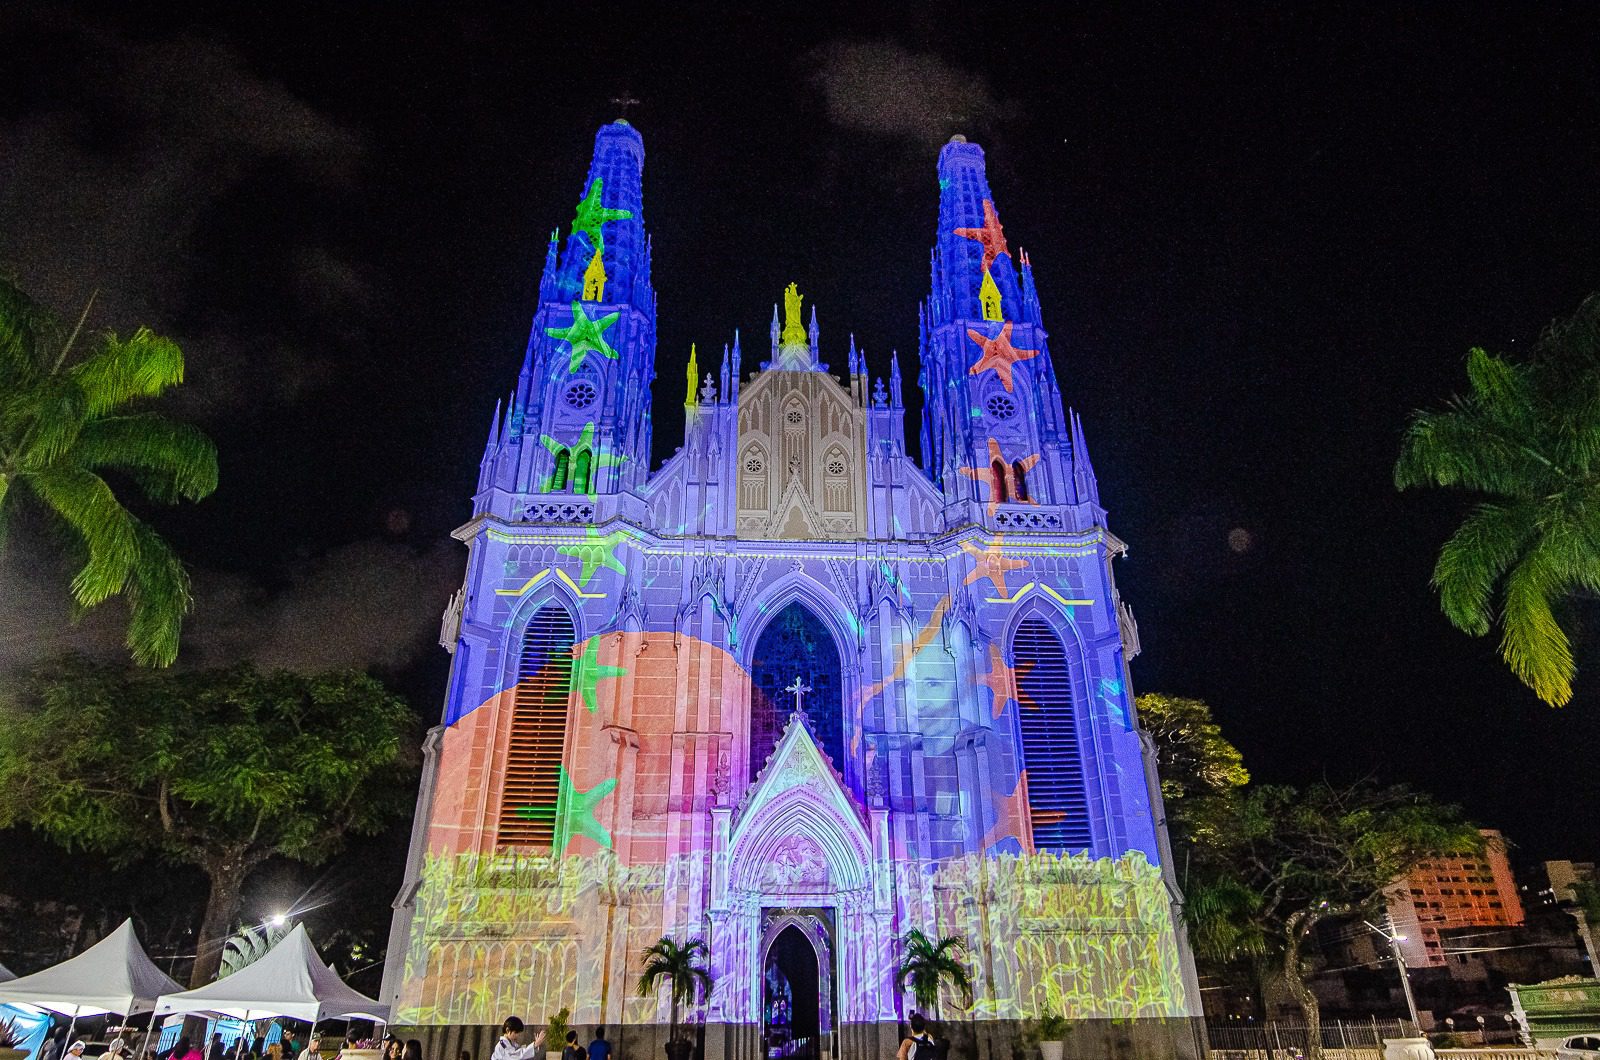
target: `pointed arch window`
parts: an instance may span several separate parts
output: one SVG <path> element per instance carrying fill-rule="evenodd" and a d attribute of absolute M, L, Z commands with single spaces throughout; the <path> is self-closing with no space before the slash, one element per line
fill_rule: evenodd
<path fill-rule="evenodd" d="M 1027 502 L 1031 501 L 1026 475 L 1026 469 L 1021 461 L 1014 461 L 1012 467 L 1014 478 L 1016 499 L 1021 502 Z"/>
<path fill-rule="evenodd" d="M 573 484 L 573 491 L 577 493 L 589 493 L 591 488 L 591 470 L 592 456 L 589 448 L 583 448 L 578 451 L 574 461 Z"/>
<path fill-rule="evenodd" d="M 547 485 L 546 492 L 560 492 L 565 490 L 568 484 L 570 461 L 570 454 L 567 449 L 562 448 L 555 451 L 552 473 Z"/>
<path fill-rule="evenodd" d="M 511 723 L 503 758 L 505 773 L 498 823 L 498 847 L 548 847 L 553 845 L 572 676 L 575 632 L 572 619 L 563 608 L 552 604 L 542 607 L 528 623 L 519 653 Z"/>
<path fill-rule="evenodd" d="M 850 461 L 844 450 L 837 445 L 830 448 L 824 460 L 824 509 L 833 512 L 845 512 L 851 509 L 850 484 Z"/>
<path fill-rule="evenodd" d="M 1007 465 L 1001 460 L 997 458 L 991 464 L 993 495 L 993 500 L 998 503 L 1006 503 L 1009 499 L 1007 484 Z"/>
<path fill-rule="evenodd" d="M 1060 637 L 1046 622 L 1030 617 L 1019 626 L 1012 640 L 1014 664 L 1018 678 L 1018 696 L 1023 765 L 1026 777 L 1028 805 L 1036 849 L 1078 853 L 1092 846 L 1085 763 L 1079 739 L 1077 712 L 1074 707 L 1075 681 Z"/>
<path fill-rule="evenodd" d="M 766 454 L 761 446 L 753 444 L 744 450 L 739 472 L 739 506 L 745 510 L 766 511 L 768 504 L 768 489 L 769 473 Z"/>

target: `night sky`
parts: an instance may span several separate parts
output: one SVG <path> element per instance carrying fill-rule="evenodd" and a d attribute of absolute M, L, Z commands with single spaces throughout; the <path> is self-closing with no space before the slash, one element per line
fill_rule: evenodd
<path fill-rule="evenodd" d="M 371 666 L 399 683 L 430 721 L 438 715 L 448 657 L 432 643 L 466 552 L 446 535 L 465 519 L 491 411 L 519 369 L 547 237 L 579 200 L 595 127 L 627 110 L 646 141 L 645 207 L 660 307 L 654 432 L 658 463 L 681 441 L 683 369 L 692 340 L 704 361 L 739 329 L 759 356 L 779 291 L 792 279 L 818 310 L 825 358 L 841 369 L 851 331 L 879 373 L 896 347 L 911 373 L 936 215 L 935 153 L 957 131 L 982 144 L 1009 242 L 1030 252 L 1065 398 L 1082 414 L 1112 529 L 1132 547 L 1117 576 L 1141 626 L 1136 688 L 1205 697 L 1262 782 L 1369 776 L 1419 785 L 1507 832 L 1524 858 L 1600 856 L 1600 646 L 1592 604 L 1575 604 L 1581 667 L 1574 704 L 1552 711 L 1508 676 L 1491 637 L 1474 639 L 1447 626 L 1428 583 L 1434 553 L 1471 499 L 1394 490 L 1390 472 L 1407 415 L 1462 388 L 1468 347 L 1520 350 L 1600 283 L 1600 18 L 1593 7 L 1321 13 L 1268 9 L 1197 19 L 1177 9 L 931 7 L 722 11 L 680 5 L 654 18 L 608 4 L 470 14 L 435 6 L 312 5 L 9 8 L 0 17 L 0 266 L 65 314 L 98 289 L 95 323 L 126 330 L 142 322 L 183 342 L 193 381 L 175 408 L 207 426 L 221 445 L 222 488 L 202 505 L 152 516 L 197 570 L 186 662 Z M 0 664 L 71 647 L 107 652 L 109 621 L 64 628 L 65 577 L 25 538 L 0 568 Z M 371 870 L 384 902 L 400 876 L 391 848 Z"/>

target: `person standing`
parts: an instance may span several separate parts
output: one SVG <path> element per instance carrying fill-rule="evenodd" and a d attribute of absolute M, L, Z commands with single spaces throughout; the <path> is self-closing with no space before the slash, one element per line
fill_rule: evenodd
<path fill-rule="evenodd" d="M 57 1060 L 60 1053 L 62 1033 L 53 1030 L 48 1033 L 37 1054 L 37 1060 Z"/>
<path fill-rule="evenodd" d="M 597 1025 L 593 1030 L 593 1038 L 588 1047 L 588 1060 L 611 1060 L 612 1049 L 610 1044 L 605 1037 L 605 1028 Z"/>
<path fill-rule="evenodd" d="M 518 1016 L 507 1016 L 503 1023 L 501 1036 L 494 1047 L 491 1060 L 532 1060 L 543 1048 L 545 1037 L 545 1029 L 540 1029 L 527 1046 L 519 1043 L 525 1029 L 523 1022 Z"/>
<path fill-rule="evenodd" d="M 295 1060 L 321 1060 L 321 1051 L 322 1037 L 320 1033 L 313 1031 L 310 1036 L 306 1049 L 298 1054 Z"/>
<path fill-rule="evenodd" d="M 169 1055 L 169 1060 L 203 1060 L 200 1050 L 194 1047 L 190 1039 L 186 1037 L 180 1037 Z"/>
<path fill-rule="evenodd" d="M 897 1052 L 897 1060 L 916 1060 L 919 1051 L 926 1060 L 933 1040 L 927 1029 L 927 1022 L 921 1014 L 913 1012 L 909 1020 L 911 1035 L 902 1041 Z"/>
<path fill-rule="evenodd" d="M 422 1046 L 420 1040 L 416 1039 L 408 1039 L 404 1044 L 402 1054 L 402 1060 L 422 1060 Z"/>

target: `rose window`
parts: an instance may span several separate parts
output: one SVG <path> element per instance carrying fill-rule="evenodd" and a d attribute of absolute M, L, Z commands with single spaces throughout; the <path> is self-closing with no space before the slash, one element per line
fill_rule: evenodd
<path fill-rule="evenodd" d="M 988 397 L 985 408 L 989 416 L 995 419 L 1007 419 L 1014 415 L 1017 410 L 1015 402 L 1007 394 L 998 393 Z"/>
<path fill-rule="evenodd" d="M 574 409 L 583 410 L 592 406 L 597 398 L 597 393 L 594 386 L 586 381 L 579 381 L 570 385 L 565 391 L 564 398 L 567 404 Z"/>

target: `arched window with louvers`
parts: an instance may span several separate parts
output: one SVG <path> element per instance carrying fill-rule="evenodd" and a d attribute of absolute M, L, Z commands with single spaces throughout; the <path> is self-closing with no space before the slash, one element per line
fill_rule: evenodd
<path fill-rule="evenodd" d="M 553 843 L 574 665 L 575 626 L 569 614 L 559 604 L 549 603 L 540 608 L 528 622 L 519 647 L 511 724 L 503 754 L 504 780 L 498 819 L 498 846 L 503 849 L 513 847 L 549 848 Z"/>
<path fill-rule="evenodd" d="M 1093 847 L 1087 772 L 1081 737 L 1081 720 L 1075 703 L 1082 701 L 1081 676 L 1070 666 L 1062 638 L 1041 617 L 1035 616 L 1023 620 L 1012 638 L 1012 654 L 1017 682 L 1022 757 L 1035 848 L 1073 854 Z"/>

